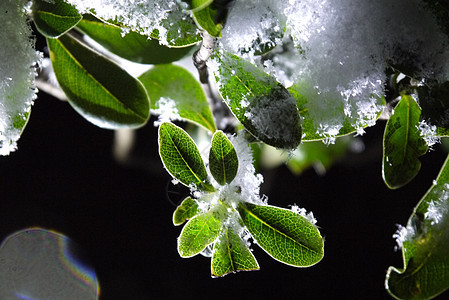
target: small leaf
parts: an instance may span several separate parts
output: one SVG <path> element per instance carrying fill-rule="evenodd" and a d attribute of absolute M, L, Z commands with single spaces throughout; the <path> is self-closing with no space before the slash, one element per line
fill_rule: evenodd
<path fill-rule="evenodd" d="M 122 37 L 122 30 L 119 26 L 104 22 L 91 15 L 86 15 L 81 22 L 78 23 L 77 28 L 111 52 L 123 58 L 142 64 L 164 64 L 176 61 L 187 55 L 191 51 L 192 46 L 180 48 L 170 48 L 160 44 L 159 40 L 131 31 Z"/>
<path fill-rule="evenodd" d="M 275 259 L 286 264 L 299 267 L 305 267 L 313 265 L 319 262 L 322 258 L 324 254 L 324 248 L 323 240 L 316 226 L 309 221 L 304 217 L 292 211 L 271 206 L 260 206 L 248 203 L 241 204 L 238 208 L 239 213 L 245 225 L 259 246 Z"/>
<path fill-rule="evenodd" d="M 215 241 L 219 234 L 222 225 L 220 220 L 215 217 L 212 212 L 208 212 L 196 216 L 190 220 L 188 222 L 184 227 L 178 239 L 178 251 L 181 256 L 185 258 L 194 256 L 204 250 L 207 246 Z"/>
<path fill-rule="evenodd" d="M 402 229 L 400 236 L 400 242 L 402 242 L 402 252 L 404 265 L 402 269 L 391 267 L 388 270 L 385 285 L 390 294 L 397 299 L 429 299 L 437 296 L 449 288 L 449 253 L 448 249 L 449 241 L 449 156 L 445 162 L 436 180 L 432 186 L 415 208 L 413 213 L 409 219 L 406 227 Z"/>
<path fill-rule="evenodd" d="M 70 103 L 78 113 L 97 126 L 110 129 L 140 127 L 146 123 L 150 114 L 150 105 L 148 96 L 142 84 L 117 65 L 73 38 L 67 34 L 57 39 L 47 39 L 51 59 L 54 71 L 60 86 L 67 96 Z"/>
<path fill-rule="evenodd" d="M 173 215 L 173 222 L 175 226 L 177 226 L 183 224 L 186 220 L 190 219 L 196 215 L 199 211 L 198 207 L 198 203 L 193 199 L 190 197 L 186 197 L 182 202 L 176 209 Z"/>
<path fill-rule="evenodd" d="M 421 164 L 418 158 L 426 153 L 428 148 L 417 127 L 420 120 L 421 110 L 415 100 L 410 96 L 404 95 L 401 99 L 387 123 L 385 129 L 384 138 L 383 169 L 383 177 L 385 182 L 389 188 L 394 189 L 401 187 L 411 181 L 419 172 Z"/>
<path fill-rule="evenodd" d="M 203 190 L 210 191 L 214 191 L 213 187 L 207 181 L 207 173 L 199 151 L 195 143 L 184 130 L 170 123 L 163 123 L 159 129 L 159 153 L 163 163 L 168 172 L 175 178 L 187 186 L 194 185 Z"/>
<path fill-rule="evenodd" d="M 237 173 L 238 167 L 238 159 L 237 154 L 232 144 L 225 135 L 222 131 L 217 131 L 214 135 L 212 139 L 211 147 L 209 155 L 209 168 L 212 175 L 219 184 L 223 185 L 226 183 L 230 183 L 235 177 Z"/>
<path fill-rule="evenodd" d="M 219 65 L 217 69 L 214 73 L 218 84 L 221 95 L 236 117 L 249 132 L 257 138 L 265 143 L 275 147 L 287 149 L 295 149 L 301 141 L 302 131 L 300 118 L 294 98 L 287 90 L 272 77 L 245 60 L 227 52 L 214 55 L 215 62 Z"/>
<path fill-rule="evenodd" d="M 57 38 L 65 33 L 75 26 L 82 18 L 82 16 L 74 6 L 65 2 L 64 0 L 54 0 L 53 2 L 42 0 L 33 0 L 32 11 L 33 20 L 40 33 L 49 38 Z"/>
<path fill-rule="evenodd" d="M 222 231 L 217 241 L 214 245 L 211 266 L 212 277 L 218 277 L 239 271 L 259 270 L 259 266 L 254 256 L 247 246 L 237 233 L 236 234 L 232 228 L 223 227 Z"/>
<path fill-rule="evenodd" d="M 195 21 L 199 26 L 200 27 L 208 32 L 211 36 L 216 37 L 221 37 L 221 33 L 222 25 L 220 24 L 216 24 L 214 21 L 216 13 L 216 11 L 209 6 L 199 10 L 197 10 L 193 12 L 193 16 Z"/>
<path fill-rule="evenodd" d="M 164 112 L 164 109 L 171 109 L 175 108 L 181 118 L 194 122 L 202 126 L 212 132 L 216 130 L 215 122 L 206 97 L 202 88 L 198 81 L 194 78 L 192 74 L 183 68 L 178 66 L 169 64 L 170 65 L 159 65 L 154 67 L 140 76 L 139 79 L 144 85 L 147 90 L 149 95 L 153 102 L 152 109 Z M 170 108 L 162 107 L 163 102 L 174 106 Z"/>

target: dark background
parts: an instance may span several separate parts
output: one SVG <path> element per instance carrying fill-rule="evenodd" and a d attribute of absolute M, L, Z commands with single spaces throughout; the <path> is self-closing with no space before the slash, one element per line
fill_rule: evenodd
<path fill-rule="evenodd" d="M 385 123 L 380 121 L 362 137 L 367 149 L 361 154 L 351 154 L 335 166 L 324 176 L 318 176 L 312 168 L 299 177 L 292 175 L 285 166 L 272 170 L 262 172 L 265 178 L 261 193 L 269 195 L 269 203 L 283 207 L 294 203 L 313 211 L 325 240 L 325 257 L 320 263 L 310 268 L 301 269 L 287 266 L 272 259 L 256 246 L 252 247 L 262 269 L 255 272 L 242 272 L 215 279 L 210 278 L 210 259 L 200 255 L 189 259 L 181 259 L 177 252 L 176 239 L 182 229 L 172 225 L 173 202 L 181 201 L 184 191 L 170 184 L 170 178 L 163 168 L 157 153 L 157 130 L 150 124 L 138 131 L 137 147 L 134 153 L 137 168 L 131 168 L 115 162 L 112 155 L 113 132 L 95 127 L 83 119 L 67 104 L 41 93 L 34 105 L 30 120 L 19 142 L 19 150 L 6 157 L 0 157 L 0 236 L 1 240 L 15 231 L 34 226 L 55 230 L 68 236 L 80 246 L 96 271 L 101 288 L 101 299 L 200 298 L 250 297 L 271 298 L 286 297 L 324 299 L 390 299 L 384 288 L 384 278 L 388 266 L 402 267 L 401 253 L 393 250 L 395 243 L 392 237 L 397 223 L 405 224 L 414 206 L 424 194 L 437 174 L 446 156 L 439 146 L 422 158 L 423 165 L 420 174 L 404 188 L 392 191 L 385 187 L 381 177 L 382 135 Z"/>

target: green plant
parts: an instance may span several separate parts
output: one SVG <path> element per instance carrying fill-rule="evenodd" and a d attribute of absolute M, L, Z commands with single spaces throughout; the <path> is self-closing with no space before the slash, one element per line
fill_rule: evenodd
<path fill-rule="evenodd" d="M 31 19 L 39 32 L 46 37 L 50 60 L 59 85 L 73 108 L 89 122 L 106 129 L 138 128 L 147 124 L 151 113 L 159 115 L 159 153 L 165 167 L 175 181 L 190 187 L 191 193 L 174 212 L 173 223 L 178 226 L 187 221 L 178 240 L 178 251 L 183 258 L 201 253 L 212 258 L 212 276 L 221 276 L 240 270 L 254 270 L 260 267 L 249 249 L 250 236 L 273 258 L 290 265 L 304 267 L 318 263 L 324 255 L 323 241 L 312 214 L 295 206 L 290 210 L 270 206 L 258 193 L 262 179 L 253 166 L 256 157 L 248 144 L 253 144 L 262 159 L 274 147 L 288 154 L 285 160 L 292 170 L 300 171 L 318 161 L 324 170 L 351 145 L 350 134 L 361 134 L 380 117 L 388 119 L 384 136 L 382 177 L 389 188 L 397 189 L 410 182 L 418 174 L 421 164 L 419 159 L 430 147 L 448 134 L 447 111 L 449 68 L 446 62 L 449 57 L 449 12 L 445 1 L 427 0 L 370 2 L 363 0 L 316 3 L 312 1 L 280 3 L 265 1 L 132 1 L 34 0 L 28 9 L 26 0 L 8 0 L 2 4 L 0 12 L 8 21 L 0 39 L 8 41 L 1 63 L 0 154 L 15 150 L 17 141 L 28 120 L 35 94 L 31 89 L 35 75 L 31 66 L 40 59 L 28 38 L 30 31 L 27 18 Z M 447 162 L 435 183 L 417 206 L 406 227 L 402 227 L 396 235 L 403 251 L 404 270 L 389 268 L 385 286 L 394 298 L 431 298 L 449 288 L 448 221 Z M 199 145 L 206 141 L 199 138 L 195 141 L 184 130 L 169 122 L 180 120 L 194 123 L 211 137 L 208 155 Z M 122 65 L 124 59 L 149 67 L 141 74 L 133 77 Z M 191 56 L 200 80 L 183 67 L 175 63 Z M 327 148 L 335 143 L 338 148 Z"/>

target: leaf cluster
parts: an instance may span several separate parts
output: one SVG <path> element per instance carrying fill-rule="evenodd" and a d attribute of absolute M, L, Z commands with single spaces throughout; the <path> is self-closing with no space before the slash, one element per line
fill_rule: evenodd
<path fill-rule="evenodd" d="M 259 246 L 275 259 L 290 265 L 300 267 L 312 266 L 323 258 L 323 240 L 316 226 L 307 218 L 292 211 L 271 206 L 251 203 L 240 197 L 241 191 L 247 187 L 235 185 L 234 180 L 238 174 L 239 163 L 236 149 L 223 132 L 217 131 L 213 134 L 209 155 L 209 169 L 215 183 L 211 183 L 199 151 L 194 142 L 184 130 L 170 123 L 163 123 L 159 129 L 159 153 L 166 169 L 175 179 L 192 189 L 194 197 L 187 197 L 174 212 L 173 221 L 175 225 L 180 225 L 187 221 L 178 239 L 178 251 L 181 257 L 190 257 L 209 250 L 212 254 L 211 268 L 213 277 L 220 277 L 232 272 L 246 270 L 256 270 L 260 268 L 249 247 L 245 233 L 247 230 Z"/>

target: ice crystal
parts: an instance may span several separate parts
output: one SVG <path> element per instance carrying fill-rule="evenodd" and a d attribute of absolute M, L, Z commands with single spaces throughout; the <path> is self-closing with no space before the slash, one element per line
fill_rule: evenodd
<path fill-rule="evenodd" d="M 35 79 L 36 67 L 39 63 L 41 59 L 41 55 L 34 50 L 34 39 L 31 38 L 31 30 L 26 15 L 26 6 L 29 1 L 21 0 L 2 0 L 0 3 L 0 14 L 2 21 L 3 27 L 0 31 L 1 48 L 0 57 L 0 155 L 7 155 L 17 148 L 17 141 L 25 124 L 33 102 L 36 97 Z"/>
<path fill-rule="evenodd" d="M 317 220 L 315 218 L 312 211 L 307 213 L 307 212 L 305 208 L 300 208 L 300 207 L 296 205 L 292 205 L 291 208 L 292 211 L 296 213 L 305 218 L 313 224 L 316 224 Z"/>
<path fill-rule="evenodd" d="M 172 42 L 168 37 L 168 31 L 181 20 L 185 20 L 189 17 L 184 11 L 182 6 L 177 3 L 179 1 L 163 0 L 165 1 L 153 0 L 68 0 L 68 2 L 76 6 L 79 11 L 83 13 L 89 12 L 93 10 L 97 16 L 105 20 L 111 20 L 125 25 L 123 34 L 127 34 L 126 30 L 131 30 L 139 32 L 145 35 L 150 36 L 157 30 L 160 42 L 167 45 Z M 191 31 L 187 34 L 195 34 L 195 31 Z M 180 35 L 184 33 L 179 32 Z"/>
<path fill-rule="evenodd" d="M 431 147 L 435 144 L 440 142 L 440 138 L 436 131 L 437 127 L 434 125 L 430 125 L 423 120 L 422 120 L 417 127 L 418 127 L 421 136 L 429 147 Z"/>
<path fill-rule="evenodd" d="M 176 106 L 176 102 L 173 99 L 161 97 L 158 101 L 158 108 L 153 110 L 152 111 L 153 114 L 159 115 L 158 120 L 154 121 L 154 126 L 157 127 L 161 125 L 162 123 L 167 122 L 178 120 L 181 120 L 178 110 Z"/>
<path fill-rule="evenodd" d="M 419 0 L 378 1 L 360 0 L 344 0 L 324 1 L 302 0 L 276 1 L 265 0 L 257 1 L 235 0 L 223 33 L 223 47 L 256 63 L 261 59 L 254 55 L 260 50 L 261 41 L 276 43 L 277 47 L 267 56 L 263 58 L 260 65 L 280 82 L 286 86 L 294 85 L 301 95 L 307 100 L 308 112 L 316 127 L 321 129 L 319 134 L 331 142 L 337 128 L 347 120 L 353 125 L 359 135 L 363 134 L 363 127 L 372 126 L 383 108 L 380 99 L 384 93 L 385 70 L 389 65 L 398 66 L 413 64 L 414 76 L 418 78 L 430 78 L 440 83 L 449 80 L 449 39 L 442 30 L 430 6 Z M 284 40 L 275 32 L 278 27 L 285 29 Z"/>
<path fill-rule="evenodd" d="M 441 189 L 437 189 L 435 193 L 435 199 L 430 201 L 426 213 L 424 214 L 424 218 L 430 221 L 432 225 L 441 224 L 442 220 L 446 217 L 449 212 L 449 183 L 445 183 Z"/>

